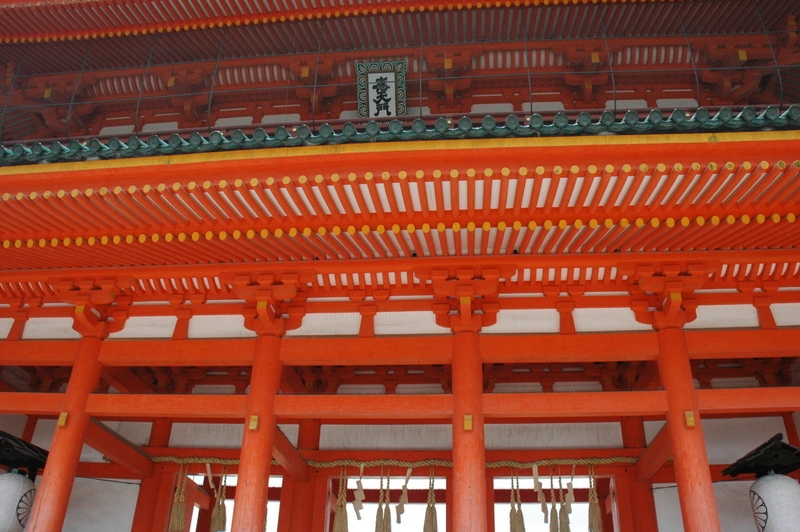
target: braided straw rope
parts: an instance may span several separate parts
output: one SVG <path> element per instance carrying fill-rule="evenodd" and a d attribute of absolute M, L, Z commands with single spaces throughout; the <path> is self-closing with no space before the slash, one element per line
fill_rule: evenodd
<path fill-rule="evenodd" d="M 490 462 L 486 462 L 486 468 L 500 468 L 504 467 L 522 469 L 534 466 L 606 465 L 621 464 L 635 464 L 639 459 L 632 457 L 608 457 L 603 458 L 546 459 L 528 462 L 523 462 L 507 460 Z M 434 466 L 450 468 L 453 461 L 436 459 L 423 460 L 414 462 L 388 459 L 384 460 L 360 461 L 352 459 L 342 459 L 324 462 L 310 460 L 306 461 L 307 465 L 314 468 L 323 469 L 346 466 L 359 468 L 363 466 L 367 468 L 383 466 L 407 468 L 413 469 Z M 156 456 L 150 458 L 155 462 L 175 463 L 181 465 L 195 464 L 238 465 L 239 459 L 223 459 L 211 457 L 190 457 Z M 272 460 L 273 465 L 278 465 L 276 461 Z"/>

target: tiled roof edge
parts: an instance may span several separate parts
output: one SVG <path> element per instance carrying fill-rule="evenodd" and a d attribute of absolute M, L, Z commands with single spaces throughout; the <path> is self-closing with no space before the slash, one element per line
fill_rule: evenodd
<path fill-rule="evenodd" d="M 280 125 L 271 136 L 263 128 L 256 128 L 250 136 L 237 129 L 226 136 L 223 132 L 214 131 L 207 134 L 193 133 L 187 138 L 173 134 L 164 139 L 155 134 L 144 140 L 135 135 L 124 141 L 116 137 L 103 141 L 96 138 L 83 142 L 74 139 L 66 144 L 55 142 L 46 147 L 43 143 L 28 144 L 19 143 L 9 147 L 0 145 L 0 165 L 21 165 L 48 162 L 62 162 L 207 152 L 228 150 L 344 144 L 348 143 L 454 139 L 466 138 L 471 139 L 506 137 L 561 136 L 612 134 L 673 133 L 717 131 L 744 131 L 800 128 L 800 105 L 792 105 L 782 113 L 773 105 L 760 113 L 752 107 L 746 107 L 736 114 L 729 108 L 721 108 L 713 117 L 707 109 L 700 108 L 693 114 L 683 110 L 675 110 L 666 118 L 660 110 L 652 110 L 642 119 L 637 111 L 628 110 L 619 122 L 611 111 L 603 112 L 596 122 L 589 112 L 581 112 L 572 122 L 566 113 L 558 112 L 548 124 L 540 114 L 533 114 L 526 125 L 514 114 L 507 116 L 503 124 L 498 124 L 494 117 L 486 116 L 477 125 L 468 116 L 455 121 L 439 117 L 431 128 L 421 119 L 415 119 L 408 128 L 398 119 L 383 125 L 373 121 L 360 128 L 350 122 L 343 124 L 338 133 L 330 124 L 323 124 L 315 134 L 307 124 L 290 130 Z"/>

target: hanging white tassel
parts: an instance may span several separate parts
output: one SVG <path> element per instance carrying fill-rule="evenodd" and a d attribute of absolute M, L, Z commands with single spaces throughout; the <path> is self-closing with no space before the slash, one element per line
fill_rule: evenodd
<path fill-rule="evenodd" d="M 359 478 L 356 483 L 356 489 L 354 493 L 354 499 L 352 504 L 357 518 L 357 520 L 361 520 L 361 511 L 363 508 L 363 502 L 365 498 L 365 494 L 362 483 L 364 468 L 363 462 L 360 467 Z"/>
<path fill-rule="evenodd" d="M 538 497 L 538 501 L 541 505 L 541 510 L 544 516 L 544 523 L 547 524 L 548 522 L 548 511 L 546 499 L 543 488 L 542 484 L 539 478 L 538 465 L 534 463 L 532 467 L 532 472 L 534 483 L 534 489 Z"/>
<path fill-rule="evenodd" d="M 588 532 L 603 532 L 602 515 L 600 508 L 596 485 L 596 479 L 593 466 L 589 466 L 589 476 L 590 484 L 588 497 L 589 501 L 589 515 Z"/>
<path fill-rule="evenodd" d="M 573 463 L 570 480 L 567 484 L 566 506 L 569 514 L 573 513 L 572 512 L 572 505 L 575 501 L 575 498 L 573 484 L 576 468 L 576 467 Z"/>
<path fill-rule="evenodd" d="M 423 531 L 424 532 L 438 532 L 438 523 L 435 505 L 434 476 L 434 467 L 430 468 L 429 486 Z"/>
<path fill-rule="evenodd" d="M 401 525 L 401 517 L 404 512 L 404 507 L 408 502 L 408 484 L 411 475 L 413 471 L 411 468 L 408 468 L 401 494 L 400 498 L 396 507 L 396 522 Z"/>
<path fill-rule="evenodd" d="M 346 507 L 346 488 L 347 482 L 346 473 L 346 469 L 343 465 L 340 475 L 336 509 L 335 512 L 333 528 L 333 532 L 348 532 L 348 523 Z"/>

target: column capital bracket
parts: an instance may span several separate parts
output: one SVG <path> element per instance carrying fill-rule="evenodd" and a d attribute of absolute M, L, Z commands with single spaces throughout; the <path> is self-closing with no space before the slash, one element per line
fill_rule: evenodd
<path fill-rule="evenodd" d="M 414 275 L 423 280 L 429 280 L 435 297 L 442 302 L 433 305 L 437 325 L 448 328 L 453 332 L 479 332 L 481 328 L 493 325 L 496 321 L 499 305 L 495 302 L 501 278 L 509 278 L 516 271 L 516 267 L 505 267 L 503 268 L 484 268 L 480 270 L 460 268 L 450 270 L 440 269 L 414 269 Z"/>
<path fill-rule="evenodd" d="M 631 307 L 638 322 L 650 325 L 657 330 L 669 328 L 680 328 L 697 318 L 697 300 L 690 295 L 705 283 L 711 273 L 719 269 L 719 262 L 681 264 L 669 263 L 625 263 L 618 266 L 619 271 L 635 281 L 643 292 L 654 294 L 659 297 L 655 307 L 651 307 L 649 302 L 643 298 L 632 299 Z"/>
<path fill-rule="evenodd" d="M 85 337 L 105 339 L 110 333 L 122 331 L 128 317 L 128 307 L 130 303 L 130 297 L 121 295 L 124 288 L 133 286 L 134 281 L 133 277 L 126 277 L 94 279 L 89 278 L 77 279 L 60 279 L 51 281 L 57 295 L 61 300 L 75 306 L 73 318 L 73 329 Z"/>
<path fill-rule="evenodd" d="M 305 296 L 301 288 L 312 279 L 315 274 L 311 269 L 301 271 L 240 274 L 222 278 L 224 282 L 231 284 L 235 293 L 247 302 L 243 310 L 245 318 L 245 327 L 261 335 L 283 336 L 285 332 L 300 327 L 306 309 L 301 303 Z"/>

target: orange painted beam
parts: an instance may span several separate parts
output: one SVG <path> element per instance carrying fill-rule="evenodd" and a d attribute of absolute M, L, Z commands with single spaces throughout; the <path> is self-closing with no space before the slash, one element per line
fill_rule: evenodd
<path fill-rule="evenodd" d="M 619 362 L 653 360 L 657 354 L 658 348 L 655 335 L 648 333 L 584 333 L 571 335 L 541 334 L 526 335 L 524 339 L 519 335 L 481 335 L 481 349 L 484 363 L 524 363 L 592 362 L 615 361 Z"/>
<path fill-rule="evenodd" d="M 275 413 L 278 418 L 303 419 L 335 419 L 339 418 L 356 419 L 424 419 L 449 420 L 453 411 L 453 399 L 451 395 L 379 395 L 361 396 L 335 395 L 297 396 L 277 395 L 275 401 Z"/>
<path fill-rule="evenodd" d="M 574 335 L 542 334 L 481 335 L 482 356 L 484 363 L 539 363 L 625 361 L 653 360 L 657 353 L 655 334 L 646 332 L 620 332 L 616 333 L 581 333 Z M 385 337 L 365 338 L 343 337 L 308 338 L 284 338 L 281 349 L 281 362 L 288 366 L 334 365 L 409 365 L 450 363 L 452 335 L 444 334 L 421 337 Z M 252 364 L 253 339 L 230 338 L 226 339 L 159 340 L 122 340 L 104 341 L 99 360 L 107 367 L 158 366 L 248 366 Z M 800 329 L 744 330 L 727 329 L 708 331 L 685 331 L 691 358 L 695 360 L 792 357 L 799 356 Z M 13 342 L 0 342 L 0 365 L 49 366 L 68 366 L 72 364 L 75 343 L 68 340 L 28 340 Z M 24 345 L 34 354 L 32 358 L 26 359 Z"/>
<path fill-rule="evenodd" d="M 78 345 L 78 340 L 20 340 L 8 341 L 0 341 L 0 364 L 12 366 L 73 366 Z"/>
<path fill-rule="evenodd" d="M 149 385 L 133 373 L 130 369 L 123 367 L 104 367 L 102 377 L 107 383 L 121 393 L 155 393 L 153 387 Z"/>
<path fill-rule="evenodd" d="M 106 366 L 143 366 L 248 366 L 252 365 L 256 339 L 209 339 L 175 340 L 106 340 L 101 350 L 100 361 Z"/>
<path fill-rule="evenodd" d="M 435 364 L 449 364 L 452 357 L 452 336 L 447 333 L 440 336 L 432 335 L 410 341 L 408 337 L 358 338 L 350 337 L 326 338 L 284 338 L 281 348 L 281 361 L 284 365 L 299 366 L 330 365 L 392 365 L 400 363 L 406 365 Z M 424 343 L 424 349 L 420 349 L 420 342 Z"/>
<path fill-rule="evenodd" d="M 37 416 L 56 416 L 62 411 L 64 399 L 64 394 L 58 393 L 39 393 L 17 392 L 0 392 L 0 414 L 23 414 Z"/>
<path fill-rule="evenodd" d="M 636 479 L 640 482 L 648 482 L 659 469 L 669 458 L 672 452 L 671 442 L 665 425 L 659 432 L 642 454 L 636 465 Z"/>
<path fill-rule="evenodd" d="M 142 450 L 123 439 L 113 431 L 96 420 L 91 419 L 87 429 L 85 443 L 101 453 L 111 461 L 131 470 L 139 478 L 149 478 L 154 475 L 155 465 Z"/>
<path fill-rule="evenodd" d="M 303 482 L 308 482 L 308 468 L 303 458 L 298 451 L 292 444 L 280 429 L 276 426 L 273 444 L 273 457 L 286 471 L 293 478 Z"/>
<path fill-rule="evenodd" d="M 660 391 L 640 392 L 598 392 L 515 394 L 483 394 L 483 409 L 486 417 L 512 417 L 520 419 L 534 419 L 540 417 L 562 416 L 567 418 L 578 416 L 640 416 L 663 415 L 667 409 L 665 392 Z"/>
<path fill-rule="evenodd" d="M 696 390 L 700 410 L 703 415 L 725 414 L 778 413 L 800 410 L 800 386 L 788 386 L 786 387 L 754 388 L 722 389 L 704 389 Z"/>
<path fill-rule="evenodd" d="M 631 416 L 662 416 L 667 411 L 664 391 L 635 391 L 631 392 L 587 392 L 520 394 L 484 394 L 482 401 L 486 417 L 514 420 L 526 419 L 618 417 Z M 280 395 L 276 397 L 275 414 L 282 419 L 376 420 L 448 420 L 452 414 L 452 395 L 372 395 L 368 396 L 328 395 Z M 244 419 L 245 395 L 193 395 L 91 394 L 87 404 L 87 414 L 104 419 L 149 419 L 161 417 L 191 419 Z M 702 415 L 744 415 L 800 411 L 800 386 L 785 387 L 696 390 Z M 0 392 L 0 414 L 56 415 L 61 411 L 64 394 L 56 393 Z"/>
<path fill-rule="evenodd" d="M 89 398 L 87 405 L 87 413 L 92 416 L 109 419 L 152 418 L 170 418 L 203 419 L 213 418 L 244 419 L 247 395 L 190 395 L 96 394 L 92 394 Z"/>
<path fill-rule="evenodd" d="M 686 331 L 686 342 L 691 359 L 704 359 L 751 358 L 796 357 L 800 356 L 800 329 L 792 329 L 758 330 L 739 330 L 731 329 L 707 331 Z"/>

